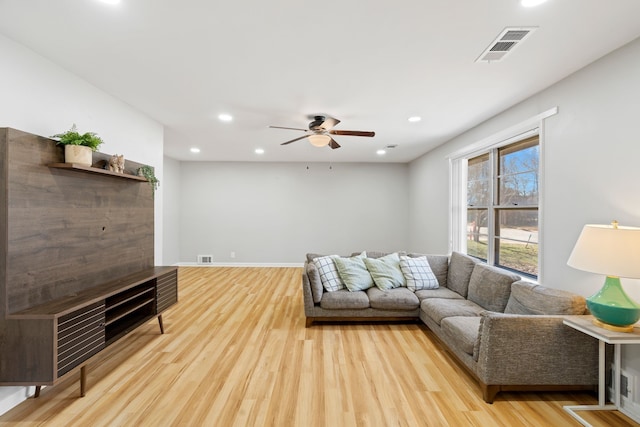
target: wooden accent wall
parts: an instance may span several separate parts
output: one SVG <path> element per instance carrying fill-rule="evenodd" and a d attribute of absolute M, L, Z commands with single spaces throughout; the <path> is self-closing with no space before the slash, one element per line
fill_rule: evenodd
<path fill-rule="evenodd" d="M 63 148 L 50 139 L 8 128 L 0 128 L 0 271 L 1 317 L 105 283 L 153 266 L 154 260 L 154 206 L 152 189 L 149 183 L 105 175 L 87 173 L 71 170 L 48 168 L 48 164 L 64 162 Z M 141 164 L 128 161 L 125 168 L 131 173 Z M 105 155 L 99 154 L 93 158 L 104 159 Z"/>

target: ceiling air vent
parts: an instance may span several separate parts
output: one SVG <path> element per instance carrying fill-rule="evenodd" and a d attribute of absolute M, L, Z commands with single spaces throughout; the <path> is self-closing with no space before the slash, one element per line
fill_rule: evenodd
<path fill-rule="evenodd" d="M 511 52 L 537 29 L 537 27 L 512 27 L 510 28 L 505 28 L 498 36 L 477 59 L 476 62 L 491 62 L 500 61 L 506 57 Z"/>

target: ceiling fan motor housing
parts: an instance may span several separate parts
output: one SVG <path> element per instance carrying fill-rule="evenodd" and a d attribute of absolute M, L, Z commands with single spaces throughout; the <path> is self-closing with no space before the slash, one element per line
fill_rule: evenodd
<path fill-rule="evenodd" d="M 313 131 L 321 131 L 325 128 L 321 125 L 323 125 L 325 121 L 325 117 L 323 116 L 315 116 L 313 121 L 309 123 L 309 129 Z"/>

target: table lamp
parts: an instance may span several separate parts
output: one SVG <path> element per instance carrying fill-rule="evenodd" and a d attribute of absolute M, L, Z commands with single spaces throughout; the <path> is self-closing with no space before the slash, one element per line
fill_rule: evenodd
<path fill-rule="evenodd" d="M 577 269 L 594 273 L 606 275 L 604 286 L 594 295 L 586 299 L 587 306 L 594 318 L 594 323 L 599 326 L 611 330 L 622 332 L 633 332 L 633 326 L 640 318 L 640 305 L 634 301 L 626 294 L 621 285 L 620 277 L 631 278 L 640 278 L 640 228 L 618 226 L 617 221 L 613 221 L 611 225 L 585 225 L 566 264 Z"/>

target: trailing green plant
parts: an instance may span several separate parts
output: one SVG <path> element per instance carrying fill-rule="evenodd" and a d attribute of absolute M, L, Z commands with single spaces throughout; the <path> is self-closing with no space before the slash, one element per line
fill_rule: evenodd
<path fill-rule="evenodd" d="M 147 165 L 140 166 L 137 171 L 137 174 L 146 178 L 149 183 L 152 186 L 154 194 L 159 186 L 159 181 L 155 175 L 154 168 Z"/>
<path fill-rule="evenodd" d="M 96 151 L 99 146 L 104 142 L 95 132 L 87 132 L 83 134 L 79 133 L 75 124 L 74 123 L 69 131 L 51 136 L 51 138 L 58 139 L 57 144 L 60 145 L 80 145 L 89 147 L 92 151 Z"/>

